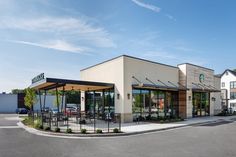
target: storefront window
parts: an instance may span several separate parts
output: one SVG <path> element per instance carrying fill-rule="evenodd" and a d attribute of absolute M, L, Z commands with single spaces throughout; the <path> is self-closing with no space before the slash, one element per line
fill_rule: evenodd
<path fill-rule="evenodd" d="M 115 113 L 114 100 L 114 90 L 112 89 L 108 89 L 108 90 L 92 92 L 86 92 L 86 99 L 85 110 L 87 115 L 96 115 L 98 119 L 105 119 L 107 114 L 110 114 L 110 117 L 113 117 Z"/>
<path fill-rule="evenodd" d="M 141 116 L 143 117 L 140 119 L 154 119 L 163 118 L 170 117 L 168 118 L 175 117 L 176 117 L 178 113 L 178 92 L 171 92 L 155 90 L 147 90 L 137 89 L 133 89 L 133 102 L 132 109 L 134 117 Z"/>
<path fill-rule="evenodd" d="M 193 117 L 202 116 L 206 116 L 210 115 L 210 106 L 209 97 L 209 93 L 203 92 L 193 92 Z"/>

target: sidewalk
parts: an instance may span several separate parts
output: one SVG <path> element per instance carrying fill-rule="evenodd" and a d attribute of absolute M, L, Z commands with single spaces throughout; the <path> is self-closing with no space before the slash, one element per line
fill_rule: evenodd
<path fill-rule="evenodd" d="M 230 120 L 236 118 L 236 116 L 229 116 L 225 117 L 221 116 L 210 116 L 212 117 L 207 117 L 191 118 L 184 121 L 171 123 L 166 123 L 162 124 L 156 123 L 140 122 L 139 124 L 137 123 L 128 123 L 122 124 L 122 131 L 126 133 L 136 133 L 156 131 L 177 128 L 181 127 L 194 125 L 199 124 L 210 123 L 222 120 Z"/>
<path fill-rule="evenodd" d="M 135 123 L 123 123 L 121 129 L 123 133 L 119 133 L 115 134 L 116 133 L 100 134 L 69 134 L 63 133 L 47 132 L 39 130 L 33 129 L 35 128 L 30 128 L 24 125 L 23 123 L 19 122 L 18 124 L 20 127 L 33 134 L 44 136 L 54 137 L 67 138 L 83 138 L 102 137 L 121 136 L 125 136 L 141 134 L 146 133 L 153 132 L 178 128 L 190 126 L 203 124 L 212 123 L 223 121 L 236 121 L 236 116 L 229 116 L 225 117 L 217 116 L 213 116 L 209 117 L 203 117 L 187 119 L 187 120 L 179 122 L 168 123 L 164 124 L 156 123 L 143 122 Z"/>

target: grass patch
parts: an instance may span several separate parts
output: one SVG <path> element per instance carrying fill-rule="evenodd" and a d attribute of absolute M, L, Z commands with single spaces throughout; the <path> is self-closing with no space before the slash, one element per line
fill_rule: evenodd
<path fill-rule="evenodd" d="M 81 133 L 84 134 L 88 133 L 87 132 L 87 130 L 85 129 L 81 129 Z"/>

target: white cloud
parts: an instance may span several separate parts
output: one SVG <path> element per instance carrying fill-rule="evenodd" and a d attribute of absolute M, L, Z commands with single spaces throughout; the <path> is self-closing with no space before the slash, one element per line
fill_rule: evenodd
<path fill-rule="evenodd" d="M 85 19 L 79 18 L 54 17 L 50 17 L 28 18 L 18 18 L 6 17 L 0 19 L 0 28 L 3 29 L 18 29 L 26 31 L 45 32 L 54 33 L 62 35 L 62 36 L 67 35 L 73 37 L 78 40 L 82 40 L 89 41 L 89 43 L 95 46 L 100 47 L 116 47 L 116 45 L 111 38 L 110 35 L 104 28 L 92 25 L 87 21 Z"/>
<path fill-rule="evenodd" d="M 75 46 L 65 41 L 61 40 L 54 40 L 46 41 L 38 43 L 25 41 L 9 40 L 9 42 L 11 42 L 15 43 L 28 45 L 35 46 L 39 47 L 44 48 L 52 49 L 62 51 L 74 53 L 82 53 L 87 54 L 87 50 L 88 52 L 89 50 L 88 48 Z"/>
<path fill-rule="evenodd" d="M 169 18 L 170 20 L 177 21 L 173 16 L 169 14 L 165 14 L 165 16 Z"/>
<path fill-rule="evenodd" d="M 130 0 L 139 6 L 153 11 L 159 13 L 161 10 L 161 8 L 157 7 L 157 6 L 145 3 L 142 2 L 138 0 Z"/>

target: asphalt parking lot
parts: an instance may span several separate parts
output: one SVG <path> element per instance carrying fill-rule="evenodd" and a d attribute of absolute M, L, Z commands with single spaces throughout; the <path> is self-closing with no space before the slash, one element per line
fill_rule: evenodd
<path fill-rule="evenodd" d="M 17 124 L 16 124 L 19 120 L 16 114 L 0 114 L 0 127 L 11 126 L 17 126 Z"/>
<path fill-rule="evenodd" d="M 67 139 L 51 137 L 47 137 L 31 134 L 20 128 L 0 128 L 0 157 L 11 157 L 15 156 L 20 157 L 30 156 L 35 157 L 79 157 L 77 156 L 86 157 L 90 157 L 94 156 L 99 157 L 118 157 L 122 156 L 129 157 L 236 157 L 236 122 L 232 120 L 233 121 L 222 121 L 214 125 L 213 124 L 205 125 L 198 125 L 176 129 L 157 132 L 153 133 L 124 137 L 120 137 L 88 139 Z M 0 115 L 0 125 L 2 126 L 8 123 L 13 126 L 16 125 L 17 120 L 7 117 L 15 117 L 7 115 Z"/>

